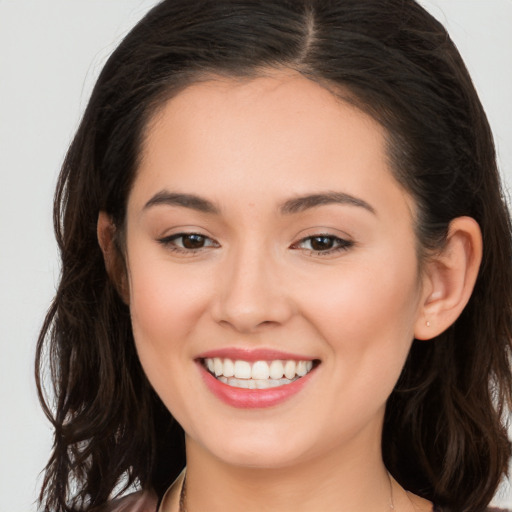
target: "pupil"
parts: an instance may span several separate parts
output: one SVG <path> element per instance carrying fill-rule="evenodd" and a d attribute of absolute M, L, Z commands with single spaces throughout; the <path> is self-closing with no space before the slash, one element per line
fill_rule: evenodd
<path fill-rule="evenodd" d="M 313 237 L 311 241 L 311 246 L 313 250 L 319 251 L 331 249 L 333 246 L 333 239 L 330 237 L 326 237 L 320 236 L 318 237 Z"/>
<path fill-rule="evenodd" d="M 183 246 L 188 249 L 193 249 L 202 248 L 204 245 L 204 237 L 201 235 L 194 234 L 190 234 L 183 237 Z"/>

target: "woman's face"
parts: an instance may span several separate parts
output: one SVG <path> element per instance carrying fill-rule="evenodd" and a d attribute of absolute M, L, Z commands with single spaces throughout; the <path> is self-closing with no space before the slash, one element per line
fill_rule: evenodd
<path fill-rule="evenodd" d="M 188 434 L 188 445 L 230 464 L 260 467 L 282 467 L 319 457 L 380 450 L 380 435 L 385 403 L 394 386 L 409 351 L 423 300 L 413 228 L 413 201 L 391 175 L 382 128 L 369 117 L 338 99 L 317 84 L 297 75 L 283 74 L 246 81 L 214 80 L 189 87 L 167 103 L 149 125 L 140 167 L 128 200 L 126 244 L 130 308 L 136 345 L 143 367 L 157 393 Z"/>

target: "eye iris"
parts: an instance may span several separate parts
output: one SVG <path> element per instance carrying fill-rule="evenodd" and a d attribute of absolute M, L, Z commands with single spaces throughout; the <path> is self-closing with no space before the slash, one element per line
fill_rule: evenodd
<path fill-rule="evenodd" d="M 311 238 L 310 243 L 313 250 L 318 251 L 323 251 L 331 249 L 334 245 L 334 241 L 332 237 L 324 236 L 317 236 Z"/>
<path fill-rule="evenodd" d="M 195 234 L 191 234 L 183 236 L 182 241 L 183 246 L 188 249 L 196 249 L 204 247 L 205 241 L 205 237 L 201 235 Z"/>

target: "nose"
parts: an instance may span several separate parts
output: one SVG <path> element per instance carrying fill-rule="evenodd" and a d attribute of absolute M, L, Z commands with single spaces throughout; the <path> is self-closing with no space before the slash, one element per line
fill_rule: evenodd
<path fill-rule="evenodd" d="M 226 259 L 222 274 L 218 276 L 218 284 L 212 309 L 214 318 L 216 322 L 242 333 L 254 333 L 270 326 L 277 326 L 286 323 L 294 313 L 293 301 L 288 292 L 282 269 L 268 252 L 248 249 Z"/>

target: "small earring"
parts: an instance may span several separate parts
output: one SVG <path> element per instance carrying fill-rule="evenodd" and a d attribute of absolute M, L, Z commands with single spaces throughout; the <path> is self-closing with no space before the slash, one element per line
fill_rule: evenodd
<path fill-rule="evenodd" d="M 426 326 L 429 327 L 430 327 L 431 324 L 430 321 L 426 321 Z"/>

